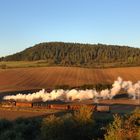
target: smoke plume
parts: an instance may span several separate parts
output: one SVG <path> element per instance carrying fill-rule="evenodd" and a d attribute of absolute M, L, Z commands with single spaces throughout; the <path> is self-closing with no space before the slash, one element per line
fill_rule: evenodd
<path fill-rule="evenodd" d="M 6 100 L 17 100 L 28 101 L 41 100 L 45 102 L 46 101 L 56 100 L 69 101 L 78 100 L 95 99 L 93 100 L 100 99 L 112 99 L 113 97 L 121 92 L 121 90 L 123 90 L 128 93 L 129 97 L 133 98 L 131 99 L 135 99 L 140 98 L 137 96 L 140 96 L 140 81 L 137 81 L 139 82 L 133 84 L 131 81 L 122 81 L 124 80 L 120 77 L 118 77 L 116 81 L 112 84 L 112 89 L 106 89 L 99 92 L 95 89 L 88 90 L 90 89 L 84 90 L 75 90 L 77 89 L 67 90 L 60 89 L 58 90 L 54 90 L 49 93 L 43 89 L 38 92 L 30 94 L 20 94 L 20 93 L 16 95 L 9 95 L 4 97 L 3 99 Z"/>

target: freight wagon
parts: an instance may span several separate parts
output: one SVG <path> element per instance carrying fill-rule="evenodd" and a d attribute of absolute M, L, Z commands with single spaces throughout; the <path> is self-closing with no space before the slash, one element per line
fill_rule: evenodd
<path fill-rule="evenodd" d="M 48 103 L 44 102 L 33 102 L 32 105 L 33 108 L 42 109 L 50 109 L 50 105 Z"/>
<path fill-rule="evenodd" d="M 73 104 L 75 105 L 69 105 L 69 109 L 72 110 L 78 110 L 84 105 L 79 105 Z M 90 108 L 94 111 L 96 110 L 96 105 L 85 105 Z"/>
<path fill-rule="evenodd" d="M 70 108 L 69 105 L 59 104 L 52 104 L 51 106 L 50 104 L 50 109 L 54 109 L 67 110 Z"/>
<path fill-rule="evenodd" d="M 33 103 L 29 102 L 16 102 L 16 107 L 26 107 L 24 108 L 29 107 L 33 107 Z"/>
<path fill-rule="evenodd" d="M 110 112 L 110 106 L 106 105 L 97 105 L 96 110 L 98 112 Z"/>

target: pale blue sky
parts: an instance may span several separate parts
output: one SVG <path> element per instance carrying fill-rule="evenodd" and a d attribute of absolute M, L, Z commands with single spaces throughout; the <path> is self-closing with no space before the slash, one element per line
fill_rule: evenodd
<path fill-rule="evenodd" d="M 0 0 L 0 56 L 11 54 L 22 50 L 33 45 L 41 42 L 58 41 L 70 42 L 91 43 L 95 44 L 98 43 L 111 44 L 128 45 L 134 47 L 140 47 L 140 0 Z"/>

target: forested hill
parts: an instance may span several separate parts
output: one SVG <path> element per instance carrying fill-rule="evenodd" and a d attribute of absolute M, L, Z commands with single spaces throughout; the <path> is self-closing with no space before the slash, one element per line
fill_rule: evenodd
<path fill-rule="evenodd" d="M 102 44 L 91 45 L 91 44 L 68 43 L 61 42 L 50 42 L 46 43 L 41 43 L 27 49 L 21 52 L 6 57 L 0 58 L 1 61 L 31 61 L 44 60 L 46 61 L 42 61 L 51 65 L 55 65 L 74 66 L 80 66 L 95 67 L 100 65 L 105 66 L 123 66 L 140 65 L 140 49 L 138 48 L 133 48 L 125 46 L 106 45 Z"/>

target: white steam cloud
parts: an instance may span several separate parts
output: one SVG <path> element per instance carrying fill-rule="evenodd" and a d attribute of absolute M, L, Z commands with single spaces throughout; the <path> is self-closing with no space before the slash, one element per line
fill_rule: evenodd
<path fill-rule="evenodd" d="M 133 84 L 131 81 L 122 81 L 124 80 L 120 77 L 118 77 L 116 81 L 112 84 L 112 89 L 106 89 L 99 92 L 95 89 L 88 90 L 75 90 L 77 89 L 67 90 L 60 89 L 58 90 L 54 90 L 49 93 L 43 89 L 38 92 L 30 94 L 25 94 L 9 95 L 4 97 L 3 99 L 6 100 L 17 100 L 28 101 L 41 100 L 45 102 L 46 101 L 57 100 L 68 101 L 77 100 L 95 99 L 111 99 L 116 95 L 122 90 L 123 90 L 128 93 L 128 94 L 132 99 L 136 99 L 139 98 L 140 94 L 140 81 L 137 81 L 139 82 Z"/>

